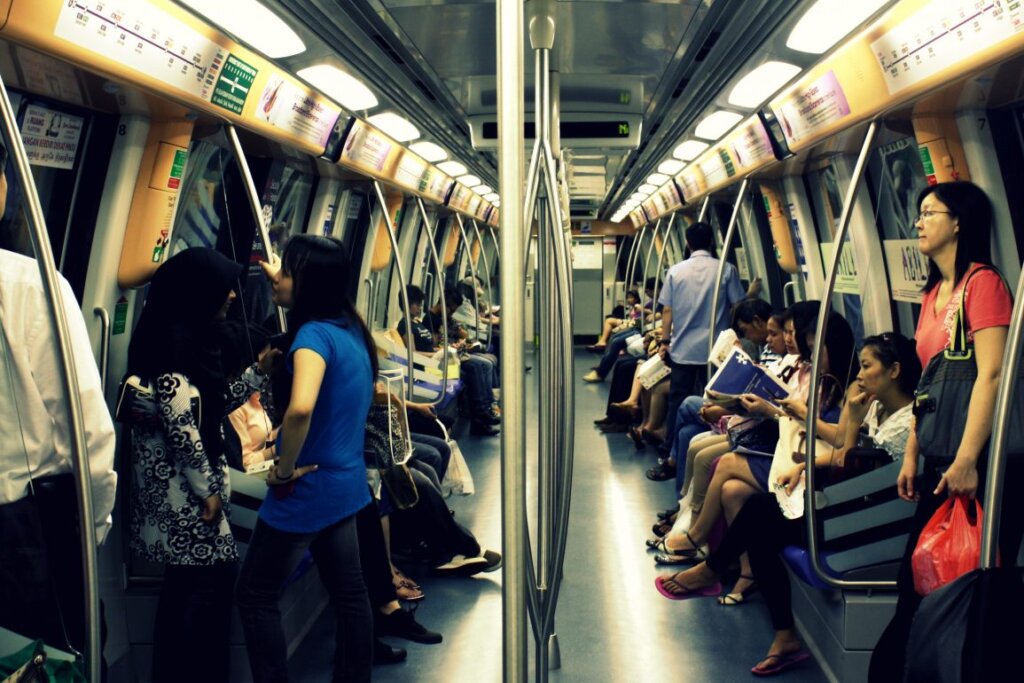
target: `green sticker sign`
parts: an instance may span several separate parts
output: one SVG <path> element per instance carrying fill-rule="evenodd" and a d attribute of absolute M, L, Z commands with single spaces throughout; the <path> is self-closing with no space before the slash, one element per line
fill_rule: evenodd
<path fill-rule="evenodd" d="M 212 103 L 236 114 L 241 114 L 247 97 L 257 74 L 257 69 L 234 56 L 229 55 L 217 79 L 211 99 Z"/>
<path fill-rule="evenodd" d="M 112 329 L 112 335 L 120 335 L 124 333 L 126 329 L 126 324 L 128 308 L 128 302 L 126 298 L 122 296 L 117 302 L 115 306 L 115 311 Z"/>
<path fill-rule="evenodd" d="M 185 164 L 187 157 L 187 151 L 183 150 L 176 150 L 168 182 L 168 187 L 172 189 L 178 189 L 180 185 L 184 170 Z"/>

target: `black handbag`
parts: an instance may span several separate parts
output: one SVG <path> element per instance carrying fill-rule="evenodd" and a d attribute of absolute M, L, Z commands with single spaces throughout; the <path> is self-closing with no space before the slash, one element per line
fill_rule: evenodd
<path fill-rule="evenodd" d="M 727 433 L 729 444 L 732 450 L 742 449 L 745 451 L 762 453 L 768 456 L 773 454 L 779 439 L 779 425 L 776 420 L 768 418 L 749 418 L 741 423 L 729 429 Z"/>
<path fill-rule="evenodd" d="M 968 341 L 969 324 L 966 313 L 965 303 L 969 280 L 977 272 L 991 268 L 978 268 L 969 275 L 960 293 L 960 299 L 950 336 L 949 346 L 930 360 L 923 372 L 915 393 L 913 412 L 915 417 L 915 429 L 920 453 L 926 457 L 953 460 L 965 430 L 971 396 L 978 374 L 973 342 Z M 1015 396 L 1011 403 L 1008 425 L 1007 453 L 1013 455 L 1024 453 L 1024 402 Z M 1024 373 L 1024 364 L 1020 364 L 1020 374 Z M 1018 381 L 1017 392 L 1022 384 Z"/>
<path fill-rule="evenodd" d="M 373 453 L 375 467 L 379 472 L 382 484 L 386 488 L 395 508 L 400 509 L 409 509 L 419 502 L 419 493 L 406 462 L 411 452 L 410 444 L 406 439 L 397 408 L 389 401 L 385 403 L 371 403 L 366 425 L 365 449 Z"/>
<path fill-rule="evenodd" d="M 905 679 L 909 683 L 978 683 L 1019 679 L 1019 631 L 1014 628 L 1024 610 L 1024 568 L 1004 567 L 993 569 L 977 569 L 934 591 L 924 598 L 915 615 L 908 640 Z"/>

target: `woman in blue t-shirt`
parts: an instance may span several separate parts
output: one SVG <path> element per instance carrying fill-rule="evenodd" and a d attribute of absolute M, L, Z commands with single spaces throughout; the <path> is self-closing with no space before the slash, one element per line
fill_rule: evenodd
<path fill-rule="evenodd" d="M 291 388 L 274 396 L 284 411 L 277 449 L 279 460 L 266 479 L 272 493 L 265 498 L 242 569 L 236 596 L 255 682 L 287 681 L 287 650 L 277 601 L 283 585 L 308 547 L 312 553 L 338 619 L 333 681 L 370 681 L 373 643 L 372 614 L 360 567 L 355 514 L 370 502 L 363 457 L 364 431 L 377 371 L 377 355 L 372 336 L 347 296 L 348 261 L 339 240 L 302 234 L 290 239 L 279 270 L 264 266 L 272 283 L 274 303 L 289 308 L 294 337 L 285 360 Z"/>

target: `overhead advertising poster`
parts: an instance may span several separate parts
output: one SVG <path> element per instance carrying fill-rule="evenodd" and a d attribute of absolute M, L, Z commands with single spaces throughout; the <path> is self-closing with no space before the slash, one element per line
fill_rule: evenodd
<path fill-rule="evenodd" d="M 404 187 L 413 190 L 419 191 L 421 186 L 421 180 L 428 171 L 428 163 L 416 155 L 408 151 L 403 151 L 402 155 L 394 175 L 395 182 Z"/>
<path fill-rule="evenodd" d="M 734 248 L 737 268 L 741 280 L 749 282 L 751 278 L 750 268 L 745 249 L 741 247 Z"/>
<path fill-rule="evenodd" d="M 325 148 L 337 118 L 342 111 L 332 103 L 314 92 L 300 87 L 280 74 L 275 73 L 271 76 L 260 97 L 258 106 L 255 113 L 256 117 L 312 143 L 318 147 Z"/>
<path fill-rule="evenodd" d="M 115 3 L 107 0 L 69 0 L 63 3 L 54 30 L 55 36 L 117 62 L 132 71 L 154 78 L 179 91 L 210 101 L 219 80 L 220 72 L 228 58 L 228 50 L 202 35 L 183 22 L 145 0 Z"/>
<path fill-rule="evenodd" d="M 1024 30 L 1024 5 L 1020 2 L 961 0 L 938 0 L 929 3 L 888 30 L 870 44 L 882 69 L 889 94 L 895 94 L 944 69 L 960 64 L 978 52 L 1001 42 Z"/>
<path fill-rule="evenodd" d="M 26 107 L 21 133 L 29 160 L 32 165 L 61 169 L 73 169 L 84 123 L 84 118 L 52 110 L 40 105 L 31 104 Z"/>
<path fill-rule="evenodd" d="M 842 250 L 838 267 L 834 293 L 855 294 L 859 295 L 861 291 L 858 280 L 858 271 L 853 252 L 852 247 L 847 243 Z M 823 264 L 826 273 L 831 264 L 834 242 L 821 242 L 820 247 Z"/>
<path fill-rule="evenodd" d="M 682 198 L 674 182 L 669 182 L 660 189 L 659 193 L 661 200 L 667 207 L 666 211 L 669 212 L 681 208 L 683 204 Z"/>
<path fill-rule="evenodd" d="M 55 58 L 15 44 L 14 50 L 24 78 L 26 89 L 60 100 L 77 104 L 84 104 L 84 97 L 74 69 L 68 64 Z"/>
<path fill-rule="evenodd" d="M 922 289 L 928 278 L 928 259 L 920 252 L 917 240 L 883 240 L 883 245 L 891 286 L 891 296 L 892 300 L 920 304 L 922 299 Z"/>
<path fill-rule="evenodd" d="M 434 167 L 428 165 L 425 173 L 421 176 L 419 190 L 423 195 L 439 204 L 443 202 L 454 180 Z"/>
<path fill-rule="evenodd" d="M 744 169 L 751 168 L 774 158 L 768 132 L 758 119 L 754 118 L 746 125 L 742 127 L 737 135 L 731 140 L 730 149 L 731 154 L 737 165 Z"/>
<path fill-rule="evenodd" d="M 808 86 L 799 86 L 784 97 L 782 101 L 772 107 L 782 127 L 787 142 L 790 146 L 810 136 L 819 129 L 841 119 L 850 114 L 850 106 L 834 72 L 830 70 Z"/>
<path fill-rule="evenodd" d="M 641 203 L 641 207 L 645 213 L 648 221 L 654 221 L 659 216 L 658 212 L 658 208 L 653 198 L 648 198 Z"/>
<path fill-rule="evenodd" d="M 683 191 L 683 197 L 686 202 L 690 203 L 703 192 L 706 190 L 707 186 L 705 179 L 699 168 L 693 166 L 685 169 L 680 174 L 676 176 L 676 181 Z"/>
<path fill-rule="evenodd" d="M 476 216 L 478 209 L 483 201 L 481 197 L 475 193 L 471 193 L 465 211 L 471 216 Z"/>
<path fill-rule="evenodd" d="M 670 208 L 665 196 L 662 195 L 661 188 L 652 195 L 651 200 L 659 217 L 669 213 Z"/>
<path fill-rule="evenodd" d="M 342 151 L 341 160 L 348 162 L 357 168 L 379 175 L 383 174 L 385 170 L 401 148 L 396 144 L 362 121 L 357 119 L 354 123 Z"/>
<path fill-rule="evenodd" d="M 721 154 L 717 149 L 708 154 L 699 164 L 700 169 L 706 181 L 708 187 L 712 187 L 718 184 L 726 181 L 729 176 Z"/>

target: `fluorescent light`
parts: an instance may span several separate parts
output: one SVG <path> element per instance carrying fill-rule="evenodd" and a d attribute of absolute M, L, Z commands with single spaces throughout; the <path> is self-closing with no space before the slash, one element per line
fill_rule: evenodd
<path fill-rule="evenodd" d="M 184 4 L 234 35 L 242 42 L 255 48 L 271 58 L 281 58 L 291 56 L 305 51 L 306 46 L 299 36 L 276 14 L 256 0 L 181 0 Z"/>
<path fill-rule="evenodd" d="M 493 204 L 495 207 L 496 208 L 500 208 L 501 204 L 500 200 L 497 200 L 493 202 Z"/>
<path fill-rule="evenodd" d="M 653 184 L 657 186 L 661 186 L 670 180 L 669 176 L 660 173 L 656 173 L 649 176 L 648 175 L 647 182 Z"/>
<path fill-rule="evenodd" d="M 484 199 L 494 204 L 499 201 L 500 198 L 498 194 L 493 192 L 491 192 L 484 195 Z"/>
<path fill-rule="evenodd" d="M 468 174 L 456 178 L 456 180 L 466 187 L 469 188 L 474 188 L 481 184 L 481 179 L 474 175 Z"/>
<path fill-rule="evenodd" d="M 375 126 L 398 142 L 405 142 L 416 139 L 420 136 L 419 130 L 409 121 L 403 117 L 393 112 L 386 112 L 374 115 L 368 118 L 368 122 Z"/>
<path fill-rule="evenodd" d="M 828 50 L 882 6 L 886 4 L 885 0 L 860 0 L 854 3 L 847 0 L 818 0 L 802 17 L 793 29 L 786 43 L 787 48 L 806 53 L 820 54 Z"/>
<path fill-rule="evenodd" d="M 639 192 L 644 194 L 645 199 L 658 190 L 658 188 L 651 184 L 642 184 L 638 189 Z"/>
<path fill-rule="evenodd" d="M 769 61 L 759 66 L 742 78 L 733 88 L 728 97 L 729 104 L 739 107 L 748 108 L 753 108 L 761 104 L 801 71 L 800 67 L 779 61 Z"/>
<path fill-rule="evenodd" d="M 378 105 L 378 101 L 373 92 L 356 78 L 332 65 L 326 64 L 319 64 L 298 70 L 297 75 L 350 110 L 355 111 L 370 109 Z"/>
<path fill-rule="evenodd" d="M 705 117 L 697 126 L 694 132 L 695 135 L 706 140 L 718 140 L 730 129 L 743 118 L 741 114 L 720 110 Z"/>
<path fill-rule="evenodd" d="M 642 192 L 638 191 L 633 193 L 630 197 L 630 199 L 638 203 L 643 200 L 647 198 L 647 195 Z"/>
<path fill-rule="evenodd" d="M 409 149 L 421 157 L 428 162 L 433 163 L 439 162 L 447 159 L 448 155 L 444 149 L 435 143 L 427 141 L 420 141 L 410 145 Z"/>
<path fill-rule="evenodd" d="M 676 147 L 673 153 L 674 157 L 683 161 L 691 161 L 701 154 L 709 145 L 703 142 L 693 140 L 689 140 Z"/>
<path fill-rule="evenodd" d="M 482 184 L 473 188 L 476 193 L 486 198 L 486 195 L 492 193 L 492 187 Z"/>
<path fill-rule="evenodd" d="M 453 160 L 451 161 L 446 161 L 437 165 L 437 168 L 449 176 L 456 177 L 467 173 L 467 169 L 466 166 L 459 162 Z"/>
<path fill-rule="evenodd" d="M 674 175 L 680 172 L 685 166 L 683 162 L 672 159 L 661 162 L 658 168 L 658 172 L 669 175 Z"/>

